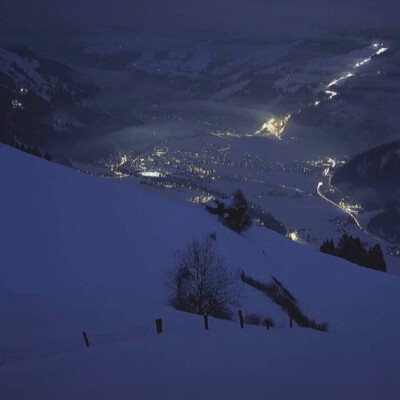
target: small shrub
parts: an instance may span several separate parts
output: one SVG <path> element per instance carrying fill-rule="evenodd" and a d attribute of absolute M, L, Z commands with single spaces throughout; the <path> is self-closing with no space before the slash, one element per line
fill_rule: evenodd
<path fill-rule="evenodd" d="M 263 318 L 262 314 L 256 313 L 246 313 L 243 318 L 245 324 L 254 325 L 261 325 Z"/>
<path fill-rule="evenodd" d="M 258 313 L 246 313 L 243 318 L 245 324 L 263 326 L 267 326 L 268 323 L 268 327 L 272 327 L 276 326 L 272 318 L 263 316 L 262 314 Z"/>
<path fill-rule="evenodd" d="M 264 319 L 262 323 L 263 326 L 271 327 L 275 327 L 275 323 L 272 318 L 268 317 L 264 318 Z"/>

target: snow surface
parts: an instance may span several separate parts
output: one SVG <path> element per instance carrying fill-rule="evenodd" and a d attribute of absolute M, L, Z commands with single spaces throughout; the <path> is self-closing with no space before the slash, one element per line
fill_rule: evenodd
<path fill-rule="evenodd" d="M 397 380 L 400 324 L 400 277 L 365 269 L 294 243 L 266 229 L 253 227 L 243 237 L 227 229 L 201 207 L 180 203 L 107 180 L 92 177 L 0 145 L 1 214 L 0 233 L 1 253 L 0 276 L 0 358 L 5 349 L 20 349 L 79 339 L 82 331 L 87 330 L 90 340 L 102 333 L 119 332 L 141 325 L 140 334 L 129 340 L 39 359 L 5 362 L 0 367 L 0 397 L 6 399 L 72 399 L 85 398 L 108 399 L 204 399 L 235 398 L 310 399 L 396 399 L 400 386 Z M 215 232 L 218 250 L 235 270 L 242 269 L 259 280 L 269 280 L 272 275 L 279 279 L 297 299 L 307 316 L 329 323 L 329 334 L 295 327 L 289 330 L 287 316 L 275 305 L 254 290 L 244 286 L 242 309 L 271 316 L 279 326 L 268 331 L 264 328 L 247 326 L 242 331 L 236 322 L 222 321 L 211 318 L 209 331 L 204 331 L 201 317 L 175 311 L 164 304 L 165 294 L 162 277 L 172 262 L 173 253 L 192 237 Z M 163 317 L 165 332 L 155 335 L 154 318 Z"/>

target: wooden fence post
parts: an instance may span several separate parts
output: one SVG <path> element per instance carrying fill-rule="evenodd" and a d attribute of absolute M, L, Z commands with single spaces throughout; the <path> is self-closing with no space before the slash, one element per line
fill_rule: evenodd
<path fill-rule="evenodd" d="M 266 319 L 265 321 L 266 329 L 269 330 L 270 329 L 270 325 L 269 320 Z"/>
<path fill-rule="evenodd" d="M 208 315 L 206 314 L 204 314 L 204 322 L 205 330 L 208 330 L 209 329 L 208 320 Z"/>
<path fill-rule="evenodd" d="M 87 335 L 87 334 L 85 331 L 83 332 L 82 333 L 86 348 L 89 348 L 90 347 L 89 342 Z"/>
<path fill-rule="evenodd" d="M 240 327 L 243 328 L 244 328 L 244 324 L 243 315 L 241 310 L 239 310 L 238 313 L 240 323 Z"/>
<path fill-rule="evenodd" d="M 160 318 L 155 320 L 156 326 L 156 328 L 157 334 L 161 334 L 162 332 L 162 319 Z"/>

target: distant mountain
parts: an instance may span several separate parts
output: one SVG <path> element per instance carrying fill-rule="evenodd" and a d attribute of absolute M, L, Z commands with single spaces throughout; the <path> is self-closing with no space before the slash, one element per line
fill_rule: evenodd
<path fill-rule="evenodd" d="M 367 226 L 368 230 L 375 234 L 380 236 L 387 240 L 392 241 L 390 242 L 400 243 L 400 211 L 398 208 L 394 207 L 383 212 L 371 218 Z"/>
<path fill-rule="evenodd" d="M 340 186 L 343 191 L 360 201 L 364 208 L 369 209 L 374 209 L 391 207 L 400 203 L 400 141 L 393 142 L 376 147 L 358 155 L 335 172 L 332 178 L 332 184 Z"/>
<path fill-rule="evenodd" d="M 76 133 L 83 130 L 84 124 L 79 119 L 79 114 L 75 108 L 82 99 L 95 93 L 97 89 L 94 85 L 79 82 L 78 75 L 68 67 L 59 63 L 38 57 L 30 51 L 25 49 L 0 49 L 0 140 L 7 142 L 17 142 L 36 145 L 45 143 L 54 138 L 54 131 Z"/>

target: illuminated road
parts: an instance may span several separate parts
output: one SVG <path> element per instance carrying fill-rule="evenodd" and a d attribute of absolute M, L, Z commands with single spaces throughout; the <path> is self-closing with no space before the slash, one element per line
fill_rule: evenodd
<path fill-rule="evenodd" d="M 350 210 L 331 200 L 323 194 L 322 190 L 321 189 L 324 183 L 321 181 L 319 181 L 316 190 L 318 195 L 324 200 L 334 206 L 340 209 L 351 217 L 355 223 L 358 228 L 367 235 L 377 241 L 382 242 L 380 243 L 391 244 L 380 238 L 374 235 L 369 232 L 362 226 L 360 222 L 354 214 Z M 330 186 L 331 175 L 329 173 L 329 168 L 327 168 L 326 175 L 327 176 L 329 176 L 328 185 Z M 335 161 L 331 159 L 327 160 L 332 163 L 332 168 L 336 165 Z"/>
<path fill-rule="evenodd" d="M 328 198 L 322 193 L 321 188 L 323 186 L 323 182 L 321 180 L 317 185 L 317 189 L 316 189 L 319 196 L 326 201 L 340 209 L 349 215 L 354 221 L 359 228 L 361 230 L 366 233 L 367 233 L 358 220 L 353 213 L 348 210 L 345 208 L 334 202 Z"/>

